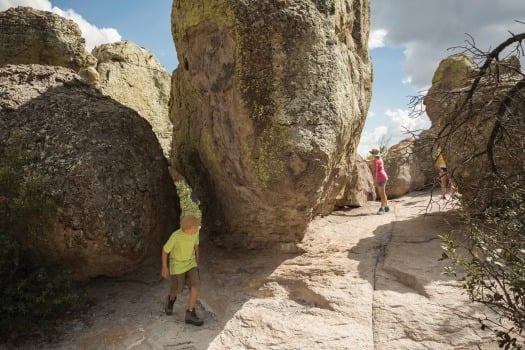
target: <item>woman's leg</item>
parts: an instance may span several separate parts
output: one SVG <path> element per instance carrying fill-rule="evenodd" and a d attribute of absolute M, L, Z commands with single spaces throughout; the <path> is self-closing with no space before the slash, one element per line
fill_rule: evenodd
<path fill-rule="evenodd" d="M 445 170 L 440 169 L 439 175 L 440 177 L 440 181 L 441 195 L 444 197 L 447 191 L 447 186 L 448 176 Z"/>
<path fill-rule="evenodd" d="M 386 193 L 385 186 L 378 186 L 378 191 L 380 196 L 381 202 L 381 207 L 386 207 L 387 205 L 387 197 Z"/>

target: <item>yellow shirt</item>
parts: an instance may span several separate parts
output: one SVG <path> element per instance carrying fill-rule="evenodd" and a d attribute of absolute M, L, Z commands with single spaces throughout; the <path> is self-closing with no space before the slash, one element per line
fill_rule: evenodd
<path fill-rule="evenodd" d="M 436 162 L 438 167 L 441 168 L 447 168 L 446 163 L 442 153 L 441 148 L 438 147 L 437 152 L 437 160 Z"/>
<path fill-rule="evenodd" d="M 192 234 L 186 234 L 181 228 L 173 233 L 163 247 L 165 253 L 169 254 L 169 270 L 171 275 L 181 274 L 186 272 L 197 265 L 195 254 L 195 248 L 199 243 L 199 232 Z"/>

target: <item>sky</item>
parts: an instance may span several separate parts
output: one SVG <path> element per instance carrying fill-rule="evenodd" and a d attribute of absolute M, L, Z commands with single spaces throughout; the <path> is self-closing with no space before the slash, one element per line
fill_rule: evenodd
<path fill-rule="evenodd" d="M 477 47 L 485 51 L 490 50 L 509 37 L 510 33 L 525 33 L 525 0 L 371 0 L 371 25 L 369 48 L 374 71 L 372 99 L 358 149 L 359 154 L 365 157 L 370 149 L 385 144 L 390 146 L 409 136 L 403 131 L 425 129 L 431 125 L 426 115 L 417 118 L 410 117 L 409 97 L 424 94 L 430 86 L 433 75 L 441 60 L 452 54 L 461 52 L 470 36 L 474 39 Z M 171 34 L 170 16 L 172 0 L 0 0 L 0 12 L 12 6 L 29 6 L 39 9 L 53 12 L 77 22 L 86 40 L 86 46 L 88 50 L 100 44 L 122 40 L 130 40 L 152 52 L 170 73 L 178 66 L 175 47 Z"/>

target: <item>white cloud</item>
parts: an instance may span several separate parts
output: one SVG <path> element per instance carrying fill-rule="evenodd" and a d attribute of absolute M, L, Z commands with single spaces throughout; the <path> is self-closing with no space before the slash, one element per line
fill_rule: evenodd
<path fill-rule="evenodd" d="M 117 30 L 113 28 L 99 28 L 93 25 L 88 22 L 80 15 L 71 9 L 64 11 L 54 6 L 52 12 L 53 12 L 61 16 L 72 20 L 78 24 L 86 41 L 86 47 L 88 51 L 91 51 L 94 47 L 102 44 L 107 43 L 115 42 L 121 40 L 121 37 Z"/>
<path fill-rule="evenodd" d="M 74 21 L 79 25 L 82 34 L 86 41 L 86 48 L 89 52 L 96 46 L 106 43 L 115 42 L 121 40 L 121 37 L 117 30 L 113 28 L 99 28 L 85 20 L 81 15 L 70 9 L 65 11 L 55 6 L 53 6 L 51 2 L 47 0 L 0 0 L 0 11 L 4 11 L 11 7 L 22 6 L 28 6 L 40 10 L 53 12 L 61 16 Z"/>
<path fill-rule="evenodd" d="M 371 31 L 368 45 L 369 49 L 373 49 L 378 48 L 385 46 L 384 42 L 388 32 L 386 30 L 382 29 L 379 29 Z"/>
<path fill-rule="evenodd" d="M 389 146 L 396 144 L 400 141 L 411 136 L 407 131 L 415 132 L 417 135 L 419 131 L 430 128 L 430 121 L 426 115 L 415 117 L 411 116 L 408 110 L 398 109 L 392 110 L 388 108 L 385 112 L 385 119 L 388 120 L 388 125 L 382 125 L 374 128 L 371 132 L 364 130 L 362 134 L 358 148 L 358 153 L 365 157 L 371 148 L 378 147 L 385 143 Z"/>
<path fill-rule="evenodd" d="M 495 2 L 491 0 L 417 0 L 375 0 L 371 2 L 372 14 L 372 33 L 381 29 L 389 33 L 382 39 L 384 46 L 404 48 L 406 58 L 403 64 L 405 75 L 411 78 L 411 83 L 417 90 L 426 87 L 431 83 L 432 76 L 440 61 L 446 57 L 461 50 L 448 50 L 453 47 L 464 46 L 469 34 L 476 40 L 476 46 L 483 50 L 493 48 L 509 37 L 509 31 L 516 33 L 525 32 L 525 25 L 517 22 L 525 20 L 525 0 L 508 0 Z"/>

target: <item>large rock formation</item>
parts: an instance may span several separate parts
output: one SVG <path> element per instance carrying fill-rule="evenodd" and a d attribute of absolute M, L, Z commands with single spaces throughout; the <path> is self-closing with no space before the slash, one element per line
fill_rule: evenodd
<path fill-rule="evenodd" d="M 434 76 L 432 86 L 424 100 L 432 125 L 431 129 L 426 135 L 435 149 L 439 143 L 447 162 L 447 167 L 454 177 L 466 204 L 471 211 L 482 210 L 491 205 L 501 206 L 498 199 L 503 192 L 510 190 L 515 186 L 523 187 L 525 157 L 523 142 L 525 138 L 525 87 L 523 86 L 519 63 L 515 57 L 493 64 L 483 71 L 478 68 L 471 57 L 461 54 L 448 57 L 441 62 Z M 477 86 L 473 91 L 472 86 Z"/>
<path fill-rule="evenodd" d="M 26 148 L 34 153 L 33 167 L 50 176 L 50 191 L 60 208 L 55 232 L 43 237 L 23 237 L 41 252 L 48 252 L 71 267 L 81 279 L 99 275 L 118 275 L 133 269 L 154 251 L 156 257 L 161 243 L 178 224 L 178 199 L 168 171 L 168 164 L 149 124 L 134 111 L 103 95 L 96 89 L 81 81 L 79 76 L 67 68 L 34 65 L 8 66 L 0 69 L 0 143 L 5 142 L 12 131 L 21 128 L 27 129 Z"/>
<path fill-rule="evenodd" d="M 369 31 L 369 0 L 325 1 L 294 0 L 278 1 L 201 1 L 175 0 L 172 9 L 172 28 L 180 65 L 173 75 L 171 116 L 174 124 L 173 163 L 196 191 L 202 204 L 205 226 L 228 242 L 253 247 L 270 246 L 277 242 L 297 241 L 302 238 L 308 223 L 314 215 L 333 209 L 336 199 L 351 178 L 346 169 L 354 169 L 356 149 L 371 97 L 371 67 L 367 43 Z"/>
<path fill-rule="evenodd" d="M 71 20 L 66 19 L 50 12 L 37 10 L 30 7 L 15 7 L 0 13 L 0 66 L 11 64 L 41 64 L 68 67 L 78 72 L 85 64 L 87 54 L 85 47 L 85 41 L 77 24 Z"/>
<path fill-rule="evenodd" d="M 385 187 L 389 198 L 395 198 L 400 197 L 412 191 L 421 190 L 424 186 L 426 182 L 426 177 L 421 167 L 421 163 L 414 151 L 414 140 L 410 139 L 405 139 L 390 148 L 387 156 L 384 161 L 385 165 L 385 169 L 389 177 L 388 186 Z"/>
<path fill-rule="evenodd" d="M 120 102 L 138 111 L 151 125 L 160 143 L 166 157 L 170 156 L 172 133 L 172 124 L 169 117 L 168 105 L 170 94 L 170 77 L 168 73 L 151 52 L 129 41 L 122 41 L 117 43 L 105 44 L 94 48 L 92 53 L 98 61 L 97 70 L 100 75 L 100 86 L 103 92 Z"/>

